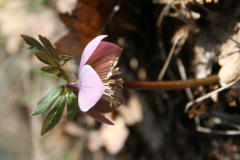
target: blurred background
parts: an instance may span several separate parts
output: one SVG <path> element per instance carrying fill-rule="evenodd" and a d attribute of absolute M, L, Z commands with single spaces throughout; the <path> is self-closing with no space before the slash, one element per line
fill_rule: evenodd
<path fill-rule="evenodd" d="M 107 34 L 108 38 L 104 40 L 120 45 L 124 49 L 119 64 L 123 81 L 160 81 L 179 80 L 188 78 L 202 78 L 216 74 L 225 82 L 223 77 L 230 77 L 234 72 L 235 79 L 239 77 L 239 23 L 240 15 L 239 0 L 135 0 L 0 0 L 0 160 L 115 160 L 148 160 L 199 160 L 203 159 L 210 160 L 220 159 L 221 160 L 240 159 L 240 145 L 239 133 L 240 126 L 239 87 L 226 90 L 194 105 L 184 112 L 185 105 L 192 100 L 218 88 L 219 84 L 199 87 L 191 89 L 166 91 L 144 91 L 124 90 L 120 93 L 125 103 L 113 114 L 106 114 L 105 116 L 112 119 L 114 126 L 109 126 L 98 122 L 80 112 L 71 123 L 67 123 L 65 109 L 62 118 L 53 129 L 43 136 L 40 135 L 43 119 L 41 115 L 29 116 L 43 93 L 53 86 L 58 85 L 65 85 L 67 82 L 52 75 L 43 72 L 39 69 L 44 66 L 34 55 L 27 50 L 27 46 L 19 35 L 23 34 L 36 38 L 40 35 L 47 37 L 55 46 L 59 54 L 75 56 L 68 64 L 68 68 L 77 74 L 81 54 L 86 44 L 99 34 Z M 177 44 L 165 74 L 161 75 L 161 70 L 173 44 L 183 33 L 183 36 Z M 222 57 L 228 60 L 220 61 Z"/>

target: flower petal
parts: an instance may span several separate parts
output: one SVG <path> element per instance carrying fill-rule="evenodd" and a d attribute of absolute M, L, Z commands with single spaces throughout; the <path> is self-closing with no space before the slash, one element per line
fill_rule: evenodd
<path fill-rule="evenodd" d="M 121 48 L 115 44 L 107 42 L 100 42 L 99 44 L 86 63 L 92 66 L 97 66 L 106 62 L 108 62 L 113 58 L 111 57 L 116 57 L 120 58 L 122 52 L 122 48 Z"/>
<path fill-rule="evenodd" d="M 91 108 L 97 103 L 103 94 L 105 88 L 102 81 L 98 75 L 92 67 L 88 65 L 84 65 L 79 75 L 79 79 L 80 83 L 79 88 L 78 102 L 81 110 L 84 112 L 88 111 Z"/>
<path fill-rule="evenodd" d="M 106 113 L 113 112 L 115 110 L 113 106 L 111 108 L 110 106 L 110 102 L 102 99 L 101 99 L 95 104 L 97 105 L 94 105 L 93 109 L 94 109 L 99 112 L 102 113 Z"/>
<path fill-rule="evenodd" d="M 101 114 L 97 111 L 95 109 L 91 108 L 89 111 L 85 112 L 84 113 L 93 118 L 103 123 L 110 125 L 115 125 L 113 123 Z"/>
<path fill-rule="evenodd" d="M 80 65 L 78 74 L 80 74 L 80 72 L 83 67 L 88 60 L 89 58 L 97 47 L 103 38 L 107 37 L 107 35 L 101 35 L 95 38 L 90 42 L 88 44 L 85 48 L 82 54 L 81 61 L 80 60 Z"/>

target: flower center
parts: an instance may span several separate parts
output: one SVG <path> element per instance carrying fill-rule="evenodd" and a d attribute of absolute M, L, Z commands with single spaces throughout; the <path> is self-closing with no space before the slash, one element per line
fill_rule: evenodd
<path fill-rule="evenodd" d="M 115 79 L 112 77 L 121 74 L 119 71 L 119 68 L 116 68 L 116 66 L 118 62 L 118 57 L 113 57 L 110 61 L 103 64 L 101 65 L 106 67 L 100 69 L 103 71 L 98 73 L 103 82 L 105 89 L 104 93 L 103 94 L 102 99 L 106 100 L 110 102 L 110 106 L 112 107 L 113 106 L 116 110 L 122 103 L 122 101 L 120 97 L 116 91 L 118 88 L 118 90 L 122 90 L 123 86 L 122 87 L 123 82 L 122 79 Z M 104 74 L 101 74 L 102 73 Z"/>

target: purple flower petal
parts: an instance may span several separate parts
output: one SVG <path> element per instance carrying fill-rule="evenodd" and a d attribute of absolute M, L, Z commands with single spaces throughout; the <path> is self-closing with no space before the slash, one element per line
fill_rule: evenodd
<path fill-rule="evenodd" d="M 102 99 L 101 99 L 95 104 L 97 105 L 94 105 L 93 109 L 94 109 L 99 112 L 102 113 L 106 113 L 113 112 L 115 110 L 113 106 L 111 108 L 110 106 L 110 102 Z"/>
<path fill-rule="evenodd" d="M 79 88 L 78 103 L 80 107 L 80 109 L 84 112 L 88 111 L 91 108 L 98 102 L 102 95 L 105 89 L 105 88 L 102 81 L 96 72 L 92 67 L 88 65 L 84 65 L 79 75 L 79 79 L 80 83 Z"/>
<path fill-rule="evenodd" d="M 99 44 L 86 63 L 92 66 L 97 66 L 106 62 L 108 62 L 113 58 L 111 57 L 116 57 L 120 58 L 122 52 L 122 48 L 112 43 L 106 42 L 100 42 Z"/>
<path fill-rule="evenodd" d="M 84 113 L 93 118 L 103 123 L 110 125 L 115 125 L 113 123 L 101 114 L 97 111 L 95 109 L 91 108 L 89 111 L 85 112 Z"/>
<path fill-rule="evenodd" d="M 80 72 L 83 67 L 86 63 L 92 54 L 99 44 L 103 38 L 107 37 L 107 35 L 101 35 L 95 38 L 90 42 L 88 44 L 85 48 L 82 55 L 80 63 L 79 71 L 78 74 L 80 74 Z"/>

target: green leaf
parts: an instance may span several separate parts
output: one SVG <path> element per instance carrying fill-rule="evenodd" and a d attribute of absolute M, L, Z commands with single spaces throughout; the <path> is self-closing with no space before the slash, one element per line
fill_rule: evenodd
<path fill-rule="evenodd" d="M 59 77 L 60 78 L 62 78 L 68 81 L 69 83 L 71 80 L 67 74 L 64 70 L 64 69 L 58 67 L 52 66 L 45 66 L 47 67 L 42 67 L 41 70 L 45 72 L 53 74 Z"/>
<path fill-rule="evenodd" d="M 28 45 L 30 45 L 31 49 L 34 48 L 36 48 L 40 50 L 40 51 L 44 51 L 44 47 L 35 39 L 29 36 L 23 35 L 21 35 L 21 36 Z"/>
<path fill-rule="evenodd" d="M 62 55 L 60 59 L 60 64 L 65 64 L 70 60 L 74 57 L 73 56 L 63 55 Z"/>
<path fill-rule="evenodd" d="M 47 73 L 50 73 L 55 75 L 58 76 L 61 74 L 61 68 L 53 66 L 44 66 L 46 67 L 42 67 L 41 70 Z"/>
<path fill-rule="evenodd" d="M 49 53 L 59 62 L 60 60 L 59 55 L 56 51 L 56 50 L 52 45 L 51 43 L 47 38 L 40 35 L 39 34 L 39 38 L 42 43 L 48 52 Z"/>
<path fill-rule="evenodd" d="M 37 105 L 31 114 L 31 115 L 35 115 L 43 113 L 46 109 L 50 107 L 53 102 L 57 99 L 57 96 L 58 98 L 60 94 L 63 89 L 63 87 L 61 86 L 55 86 L 46 91 L 40 99 L 38 103 L 37 104 Z"/>
<path fill-rule="evenodd" d="M 66 97 L 67 95 L 67 121 L 70 122 L 78 112 L 79 111 L 78 102 L 77 96 L 74 94 L 72 89 L 68 90 Z"/>
<path fill-rule="evenodd" d="M 54 66 L 60 67 L 60 65 L 50 54 L 43 52 L 38 52 L 34 53 L 40 61 L 44 63 L 49 65 Z"/>
<path fill-rule="evenodd" d="M 41 50 L 36 47 L 28 47 L 27 49 L 31 51 L 32 53 L 39 52 L 43 52 Z"/>
<path fill-rule="evenodd" d="M 66 101 L 66 99 L 65 95 L 60 95 L 62 96 L 59 96 L 52 106 L 51 108 L 44 119 L 43 125 L 42 128 L 41 135 L 43 135 L 55 126 L 59 121 L 62 115 Z"/>

